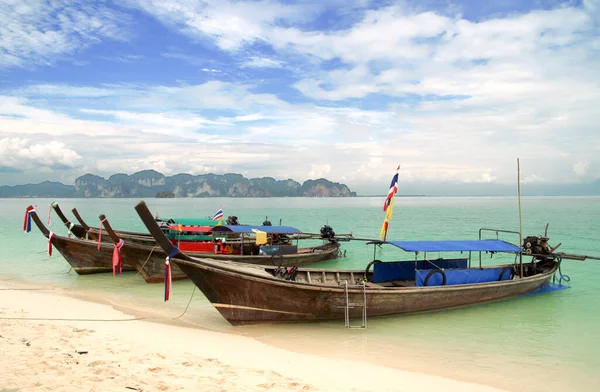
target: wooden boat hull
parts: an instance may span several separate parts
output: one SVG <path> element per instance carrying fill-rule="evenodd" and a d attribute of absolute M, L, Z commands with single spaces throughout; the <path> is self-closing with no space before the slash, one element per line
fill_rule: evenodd
<path fill-rule="evenodd" d="M 87 274 L 112 272 L 112 256 L 114 245 L 103 241 L 99 251 L 95 241 L 64 237 L 55 235 L 52 242 L 55 247 L 78 274 Z M 144 245 L 137 243 L 130 243 L 126 241 L 121 250 L 123 261 L 123 269 L 128 271 L 137 270 L 147 283 L 164 283 L 166 254 L 158 245 L 152 246 Z M 304 252 L 293 255 L 286 255 L 282 258 L 277 256 L 242 256 L 220 255 L 201 253 L 191 253 L 192 256 L 209 258 L 217 260 L 230 260 L 241 263 L 264 265 L 281 265 L 282 261 L 289 265 L 304 265 L 330 259 L 337 257 L 339 244 L 335 244 L 323 248 L 315 247 L 323 251 L 315 252 Z M 181 280 L 189 278 L 176 263 L 171 266 L 172 280 Z"/>
<path fill-rule="evenodd" d="M 76 273 L 80 275 L 109 272 L 113 272 L 112 259 L 114 245 L 103 243 L 98 251 L 97 243 L 87 240 L 74 239 L 55 235 L 52 240 L 52 244 L 67 261 Z M 135 268 L 123 258 L 123 271 L 135 271 Z"/>
<path fill-rule="evenodd" d="M 40 219 L 32 205 L 28 207 L 28 212 L 31 208 L 30 217 L 41 232 L 47 239 L 52 235 L 51 245 L 67 260 L 75 272 L 81 275 L 106 272 L 113 272 L 112 260 L 114 245 L 102 242 L 98 248 L 97 242 L 89 240 L 60 236 L 50 232 Z M 123 270 L 128 272 L 135 269 L 123 259 Z"/>
<path fill-rule="evenodd" d="M 173 260 L 204 294 L 217 309 L 232 325 L 300 321 L 321 321 L 345 319 L 346 300 L 343 286 L 336 287 L 275 279 L 255 273 L 249 273 L 242 268 L 236 272 L 234 267 L 228 264 L 226 268 L 211 263 L 207 260 L 183 260 L 177 258 Z M 406 314 L 455 308 L 495 301 L 514 297 L 537 290 L 549 281 L 557 267 L 555 266 L 551 271 L 530 277 L 498 282 L 451 286 L 387 288 L 365 287 L 367 317 Z M 363 298 L 362 288 L 348 289 L 349 303 L 362 304 Z M 361 317 L 362 306 L 357 306 L 349 309 L 351 319 Z M 361 273 L 356 271 L 356 276 Z"/>
<path fill-rule="evenodd" d="M 165 263 L 167 255 L 158 245 L 152 246 L 143 245 L 136 243 L 130 243 L 126 242 L 122 249 L 123 260 L 134 267 L 144 279 L 148 283 L 160 283 L 164 282 L 166 265 Z M 174 262 L 171 266 L 171 276 L 172 280 L 181 280 L 189 278 Z"/>

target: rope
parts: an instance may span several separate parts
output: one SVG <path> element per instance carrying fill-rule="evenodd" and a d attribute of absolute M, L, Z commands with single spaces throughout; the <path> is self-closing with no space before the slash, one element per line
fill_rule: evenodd
<path fill-rule="evenodd" d="M 15 320 L 38 321 L 71 321 L 94 322 L 113 322 L 132 321 L 136 321 L 156 319 L 156 320 L 165 319 L 176 320 L 182 317 L 187 311 L 189 307 L 194 296 L 196 289 L 195 285 L 193 290 L 186 306 L 183 312 L 178 316 L 173 318 L 154 316 L 143 317 L 139 317 L 124 319 L 94 319 L 72 318 L 36 318 L 14 317 L 0 317 L 0 320 Z M 46 290 L 48 289 L 43 289 L 0 289 L 1 290 Z"/>
<path fill-rule="evenodd" d="M 192 300 L 196 290 L 196 286 L 194 284 L 194 288 L 191 295 L 186 307 L 181 315 L 178 316 L 172 319 L 173 320 L 179 319 L 181 317 L 186 313 Z"/>
<path fill-rule="evenodd" d="M 557 272 L 559 276 L 558 279 L 558 284 L 561 285 L 562 285 L 563 280 L 566 283 L 570 282 L 570 277 L 567 275 L 563 275 L 561 269 L 562 261 L 562 257 L 558 256 L 559 267 Z M 555 283 L 557 279 L 556 278 L 556 272 L 553 277 L 553 283 Z"/>
<path fill-rule="evenodd" d="M 136 274 L 126 279 L 125 278 L 123 282 L 121 282 L 117 285 L 118 287 L 129 284 L 131 280 L 135 279 L 141 272 L 149 260 L 153 252 L 157 247 L 158 246 L 153 246 L 153 247 L 146 260 L 137 271 Z"/>
<path fill-rule="evenodd" d="M 141 266 L 138 270 L 134 277 L 138 276 L 143 269 L 145 265 L 146 265 L 150 258 L 154 250 L 157 246 L 153 246 L 153 247 L 146 260 Z"/>

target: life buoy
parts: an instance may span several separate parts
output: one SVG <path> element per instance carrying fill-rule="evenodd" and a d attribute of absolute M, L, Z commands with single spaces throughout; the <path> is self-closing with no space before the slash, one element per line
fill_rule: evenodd
<path fill-rule="evenodd" d="M 446 280 L 446 275 L 444 271 L 440 269 L 432 269 L 425 278 L 423 286 L 428 286 L 428 282 L 431 277 L 435 274 L 437 273 L 441 273 L 442 275 L 442 285 L 446 285 L 447 279 Z"/>
<path fill-rule="evenodd" d="M 366 267 L 365 272 L 365 276 L 368 280 L 368 276 L 369 272 L 371 266 L 375 264 L 383 262 L 380 260 L 373 260 L 373 261 L 369 263 Z"/>

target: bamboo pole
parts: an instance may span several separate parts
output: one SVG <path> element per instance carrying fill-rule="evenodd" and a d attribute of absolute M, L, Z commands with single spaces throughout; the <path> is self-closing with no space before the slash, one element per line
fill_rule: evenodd
<path fill-rule="evenodd" d="M 522 235 L 522 217 L 521 202 L 520 179 L 520 162 L 518 157 L 517 159 L 518 181 L 518 200 L 519 222 L 519 246 L 522 246 L 523 242 Z M 522 279 L 523 275 L 523 270 L 522 251 L 519 255 L 520 263 L 520 276 Z"/>

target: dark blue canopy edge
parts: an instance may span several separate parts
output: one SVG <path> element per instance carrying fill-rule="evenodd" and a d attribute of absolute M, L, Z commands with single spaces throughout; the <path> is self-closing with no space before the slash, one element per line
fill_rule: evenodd
<path fill-rule="evenodd" d="M 246 233 L 253 233 L 253 229 L 265 232 L 271 234 L 297 234 L 302 232 L 296 228 L 285 226 L 256 226 L 236 225 L 233 226 L 214 226 L 212 229 L 213 232 L 223 232 Z"/>
<path fill-rule="evenodd" d="M 440 252 L 463 251 L 486 251 L 499 252 L 518 253 L 523 252 L 521 248 L 505 241 L 492 239 L 486 240 L 456 240 L 434 241 L 390 241 L 384 242 L 395 246 L 405 251 L 414 252 Z"/>

